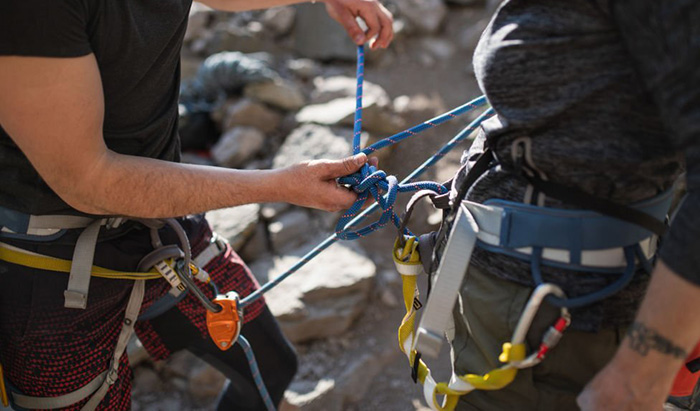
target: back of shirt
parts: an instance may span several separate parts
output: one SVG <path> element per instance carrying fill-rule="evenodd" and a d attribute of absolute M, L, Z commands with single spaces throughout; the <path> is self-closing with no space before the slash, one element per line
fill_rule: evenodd
<path fill-rule="evenodd" d="M 0 4 L 0 55 L 30 56 L 60 58 L 80 57 L 94 52 L 100 71 L 105 102 L 103 133 L 108 148 L 118 153 L 175 161 L 179 161 L 179 139 L 177 133 L 177 104 L 179 92 L 180 62 L 180 51 L 192 0 L 3 0 Z M 0 200 L 0 206 L 30 214 L 74 214 L 78 213 L 59 198 L 41 178 L 4 130 L 0 127 Z"/>

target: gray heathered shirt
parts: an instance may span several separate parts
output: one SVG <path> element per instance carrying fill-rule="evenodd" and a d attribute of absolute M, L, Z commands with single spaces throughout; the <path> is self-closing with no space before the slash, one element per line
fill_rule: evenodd
<path fill-rule="evenodd" d="M 530 137 L 532 161 L 550 180 L 579 188 L 591 194 L 623 203 L 630 203 L 652 197 L 671 187 L 686 161 L 688 195 L 663 243 L 660 258 L 676 272 L 697 285 L 700 281 L 700 0 L 506 0 L 500 6 L 482 36 L 474 56 L 474 67 L 478 82 L 498 116 L 484 124 L 482 132 L 462 161 L 468 161 L 482 150 L 485 140 L 495 151 L 504 166 L 493 168 L 478 180 L 468 194 L 468 200 L 480 202 L 493 198 L 526 202 L 527 184 L 505 170 L 512 166 L 511 143 L 519 137 Z M 627 325 L 631 321 L 648 282 L 648 275 L 640 273 L 626 289 L 601 303 L 574 311 L 574 327 L 582 329 Z M 528 263 L 477 249 L 472 263 L 494 275 L 524 284 L 533 284 Z M 570 296 L 581 295 L 600 288 L 612 280 L 609 275 L 545 269 L 545 280 L 560 284 Z M 547 197 L 544 206 L 571 207 Z"/>

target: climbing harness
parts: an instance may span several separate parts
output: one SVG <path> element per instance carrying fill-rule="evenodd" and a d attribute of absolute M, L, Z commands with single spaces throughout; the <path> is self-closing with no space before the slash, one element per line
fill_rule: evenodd
<path fill-rule="evenodd" d="M 535 272 L 541 264 L 576 266 L 591 271 L 590 262 L 604 256 L 612 261 L 594 269 L 615 271 L 621 260 L 628 273 L 596 298 L 611 294 L 629 282 L 637 259 L 647 266 L 654 253 L 655 239 L 648 235 L 648 228 L 632 233 L 626 226 L 623 243 L 609 242 L 609 246 L 588 250 L 590 245 L 601 246 L 586 237 L 579 243 L 561 245 L 569 228 L 588 233 L 580 223 L 582 218 L 599 225 L 643 222 L 644 227 L 653 226 L 652 232 L 659 234 L 663 227 L 656 222 L 663 207 L 654 202 L 618 219 L 609 216 L 610 204 L 573 193 L 574 204 L 594 203 L 589 209 L 601 212 L 545 209 L 516 203 L 494 201 L 483 205 L 463 201 L 467 188 L 492 164 L 494 157 L 488 149 L 474 165 L 460 187 L 415 180 L 496 113 L 488 107 L 444 146 L 400 182 L 377 168 L 366 164 L 357 172 L 337 180 L 358 193 L 357 201 L 340 217 L 334 233 L 319 244 L 285 272 L 242 299 L 234 292 L 221 295 L 202 267 L 222 250 L 221 239 L 213 240 L 209 247 L 193 260 L 186 234 L 175 220 L 136 220 L 150 228 L 154 250 L 140 262 L 138 272 L 125 273 L 92 266 L 94 249 L 101 226 L 118 227 L 124 221 L 113 218 L 96 220 L 84 217 L 62 216 L 28 216 L 0 208 L 3 238 L 24 238 L 28 235 L 39 241 L 53 241 L 69 229 L 82 229 L 71 261 L 40 255 L 0 242 L 0 259 L 38 269 L 70 273 L 68 288 L 65 293 L 66 307 L 86 308 L 90 276 L 135 280 L 121 332 L 108 370 L 77 391 L 58 397 L 37 398 L 10 391 L 9 396 L 16 404 L 29 408 L 55 408 L 70 405 L 90 396 L 84 410 L 94 409 L 117 378 L 119 360 L 131 335 L 143 299 L 144 281 L 163 277 L 172 285 L 171 291 L 146 310 L 139 319 L 153 318 L 169 309 L 191 291 L 207 310 L 207 327 L 214 342 L 223 351 L 236 343 L 240 344 L 247 358 L 257 387 L 268 410 L 276 409 L 260 376 L 252 349 L 240 331 L 246 307 L 291 275 L 336 241 L 362 238 L 392 222 L 400 232 L 392 255 L 403 280 L 403 294 L 406 312 L 399 328 L 399 347 L 407 356 L 414 380 L 422 383 L 427 404 L 434 410 L 453 410 L 460 396 L 476 389 L 499 389 L 511 382 L 519 369 L 537 365 L 557 343 L 570 321 L 568 307 L 588 304 L 588 300 L 567 299 L 560 287 L 545 283 Z M 421 357 L 434 355 L 438 352 L 450 313 L 468 265 L 471 251 L 475 245 L 531 261 L 537 285 L 520 319 L 510 342 L 504 344 L 500 359 L 504 365 L 484 375 L 453 375 L 449 383 L 435 382 Z M 427 241 L 418 240 L 406 227 L 415 200 L 411 199 L 405 218 L 400 219 L 393 208 L 398 192 L 415 192 L 415 198 L 430 197 L 439 208 L 451 208 L 445 221 L 452 229 L 423 314 L 416 331 L 416 312 L 422 308 L 415 279 L 424 270 Z M 352 153 L 373 153 L 487 104 L 486 98 L 482 96 L 439 116 L 362 149 L 360 145 L 364 67 L 364 46 L 358 46 L 357 82 L 358 81 Z M 523 341 L 544 298 L 560 305 L 560 317 L 545 334 L 537 351 L 527 355 Z M 563 189 L 525 168 L 526 173 L 538 191 L 550 195 Z M 181 246 L 164 246 L 158 236 L 158 229 L 168 224 L 177 234 Z M 381 207 L 379 220 L 360 229 L 355 226 Z M 195 280 L 212 287 L 216 296 L 212 301 L 201 290 Z M 377 201 L 362 212 L 362 206 L 370 195 Z M 522 235 L 528 230 L 540 234 L 532 238 Z M 576 227 L 560 228 L 559 222 L 568 222 Z M 458 192 L 450 204 L 450 190 Z M 551 236 L 545 231 L 551 228 L 559 234 Z M 0 395 L 6 391 L 0 377 Z M 536 231 L 540 222 L 546 228 Z"/>

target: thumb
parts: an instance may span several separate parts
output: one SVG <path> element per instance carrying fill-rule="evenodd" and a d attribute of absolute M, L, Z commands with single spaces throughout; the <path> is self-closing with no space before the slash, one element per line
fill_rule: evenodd
<path fill-rule="evenodd" d="M 330 178 L 342 177 L 353 173 L 359 170 L 368 160 L 367 156 L 363 153 L 360 153 L 353 156 L 347 157 L 341 160 L 336 160 L 329 163 L 328 173 Z"/>
<path fill-rule="evenodd" d="M 348 8 L 342 5 L 329 3 L 326 4 L 329 15 L 344 27 L 346 31 L 353 41 L 358 45 L 365 43 L 367 39 L 365 34 L 356 21 L 355 18 Z"/>

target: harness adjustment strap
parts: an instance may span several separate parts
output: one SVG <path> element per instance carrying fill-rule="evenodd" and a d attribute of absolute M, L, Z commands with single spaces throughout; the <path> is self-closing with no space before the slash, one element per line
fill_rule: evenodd
<path fill-rule="evenodd" d="M 134 284 L 126 309 L 124 321 L 114 351 L 113 357 L 107 374 L 99 388 L 86 404 L 82 407 L 81 411 L 93 411 L 99 405 L 111 386 L 117 381 L 120 358 L 126 350 L 129 340 L 133 333 L 135 324 L 143 301 L 145 289 L 145 284 L 144 280 L 136 280 Z"/>
<path fill-rule="evenodd" d="M 11 392 L 13 403 L 23 408 L 32 409 L 52 409 L 68 407 L 80 401 L 89 396 L 97 390 L 107 376 L 108 372 L 104 371 L 87 384 L 75 391 L 58 397 L 37 397 L 27 396 L 19 393 Z"/>
<path fill-rule="evenodd" d="M 77 240 L 72 261 L 68 286 L 64 292 L 65 302 L 64 306 L 68 308 L 86 309 L 92 265 L 98 236 L 103 220 L 96 220 L 86 227 Z"/>
<path fill-rule="evenodd" d="M 442 335 L 447 328 L 448 322 L 451 317 L 451 313 L 471 258 L 471 254 L 476 244 L 479 227 L 467 208 L 460 205 L 452 233 L 448 240 L 442 260 L 437 272 L 431 295 L 426 304 L 418 329 L 415 344 L 415 350 L 433 358 L 438 356 L 443 340 Z"/>

